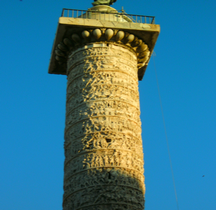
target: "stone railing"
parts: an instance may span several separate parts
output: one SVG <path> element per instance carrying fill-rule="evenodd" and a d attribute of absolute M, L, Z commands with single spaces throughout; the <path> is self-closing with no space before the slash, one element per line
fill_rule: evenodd
<path fill-rule="evenodd" d="M 116 21 L 117 21 L 123 18 L 129 22 L 139 23 L 154 24 L 155 24 L 155 18 L 154 16 L 150 16 L 136 15 L 128 14 L 123 11 L 118 12 L 114 13 L 113 12 L 109 13 L 105 12 L 95 11 L 82 10 L 72 9 L 63 8 L 62 12 L 61 17 L 82 18 L 89 19 L 94 19 L 92 15 L 94 12 L 94 17 L 96 13 L 97 15 L 97 19 L 102 20 L 109 20 L 109 18 L 106 17 L 110 14 L 110 20 L 114 21 L 113 20 L 113 15 L 117 16 L 116 17 Z"/>

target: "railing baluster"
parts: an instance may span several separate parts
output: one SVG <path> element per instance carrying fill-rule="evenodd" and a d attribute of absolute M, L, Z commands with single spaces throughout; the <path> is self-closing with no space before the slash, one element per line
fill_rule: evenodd
<path fill-rule="evenodd" d="M 62 10 L 61 17 L 65 17 L 80 18 L 91 19 L 91 12 L 86 10 L 81 10 L 69 9 L 63 8 Z M 99 12 L 95 11 L 94 14 L 94 18 L 97 19 L 102 20 L 117 21 L 121 21 L 121 18 L 124 19 L 124 17 L 123 13 L 113 13 Z M 132 22 L 139 23 L 155 24 L 155 18 L 156 17 L 152 16 L 134 15 L 125 13 L 125 17 L 129 18 Z"/>

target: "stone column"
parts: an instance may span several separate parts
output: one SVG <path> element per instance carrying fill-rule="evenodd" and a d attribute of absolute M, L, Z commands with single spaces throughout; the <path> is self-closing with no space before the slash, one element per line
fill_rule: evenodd
<path fill-rule="evenodd" d="M 67 86 L 66 118 L 65 139 L 65 156 L 64 197 L 63 204 L 64 210 L 75 209 L 77 210 L 116 209 L 144 210 L 144 197 L 143 154 L 141 136 L 141 129 L 137 71 L 137 57 L 135 53 L 125 46 L 115 43 L 108 44 L 102 43 L 94 43 L 96 44 L 87 45 L 72 52 L 69 56 L 67 68 L 68 81 Z"/>
<path fill-rule="evenodd" d="M 120 13 L 108 6 L 97 6 L 90 9 L 81 18 L 60 17 L 49 68 L 49 73 L 67 75 L 67 90 L 66 113 L 65 140 L 64 187 L 63 210 L 143 210 L 145 187 L 144 182 L 143 153 L 141 135 L 140 108 L 139 103 L 138 80 L 142 79 L 159 32 L 159 26 L 154 24 L 133 23 L 129 17 Z"/>
<path fill-rule="evenodd" d="M 61 59 L 59 56 L 64 53 L 63 49 L 68 49 L 67 70 L 67 93 L 66 112 L 65 145 L 64 184 L 64 189 L 63 206 L 64 210 L 76 210 L 117 209 L 144 210 L 144 196 L 145 188 L 144 184 L 143 153 L 141 135 L 140 108 L 139 103 L 138 80 L 138 63 L 137 51 L 142 52 L 143 60 L 148 60 L 149 56 L 149 51 L 147 46 L 139 41 L 133 34 L 126 33 L 120 30 L 104 29 L 95 29 L 93 30 L 85 30 L 79 33 L 75 33 L 71 35 L 73 41 L 78 44 L 76 48 L 72 47 L 70 40 L 65 38 L 56 51 L 57 60 Z M 85 40 L 90 40 L 84 44 Z"/>

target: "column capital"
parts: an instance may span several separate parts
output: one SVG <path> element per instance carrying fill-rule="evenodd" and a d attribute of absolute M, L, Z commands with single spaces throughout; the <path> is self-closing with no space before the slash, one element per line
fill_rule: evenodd
<path fill-rule="evenodd" d="M 144 74 L 151 56 L 155 44 L 160 31 L 160 26 L 155 24 L 138 23 L 134 23 L 128 16 L 122 14 L 114 13 L 116 10 L 108 6 L 100 5 L 101 6 L 96 6 L 90 9 L 84 14 L 82 16 L 83 18 L 60 17 L 59 20 L 57 31 L 53 46 L 49 68 L 49 73 L 54 74 L 59 74 L 66 75 L 66 64 L 68 55 L 74 50 L 89 44 L 101 42 L 108 44 L 113 43 L 119 44 L 132 50 L 136 53 L 137 57 L 138 76 L 139 80 L 142 80 Z M 113 13 L 98 13 L 94 11 L 101 10 L 113 9 Z M 103 20 L 100 16 L 101 14 L 104 15 Z M 89 19 L 90 14 L 93 19 Z"/>

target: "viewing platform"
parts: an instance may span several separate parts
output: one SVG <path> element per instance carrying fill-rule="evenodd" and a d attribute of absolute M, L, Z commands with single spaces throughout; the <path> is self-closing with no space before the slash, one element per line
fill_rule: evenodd
<path fill-rule="evenodd" d="M 112 11 L 113 12 L 107 11 L 101 11 L 83 10 L 71 9 L 63 8 L 62 12 L 61 17 L 78 18 L 90 19 L 107 20 L 113 21 L 114 20 L 118 21 L 118 22 L 122 20 L 122 19 L 128 22 L 138 23 L 155 24 L 155 17 L 153 16 L 136 15 L 132 14 L 126 14 L 124 10 L 120 10 L 116 12 Z M 115 19 L 112 18 L 115 17 Z"/>

